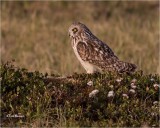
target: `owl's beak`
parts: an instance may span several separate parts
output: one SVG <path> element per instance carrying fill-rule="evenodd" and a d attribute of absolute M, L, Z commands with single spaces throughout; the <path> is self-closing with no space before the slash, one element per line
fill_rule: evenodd
<path fill-rule="evenodd" d="M 71 38 L 72 37 L 70 33 L 68 33 L 69 37 Z"/>
<path fill-rule="evenodd" d="M 69 32 L 68 34 L 71 39 L 72 37 L 72 36 Z"/>

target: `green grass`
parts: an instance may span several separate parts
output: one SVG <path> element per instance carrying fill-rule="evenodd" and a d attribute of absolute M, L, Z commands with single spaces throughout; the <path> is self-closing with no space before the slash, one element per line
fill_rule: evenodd
<path fill-rule="evenodd" d="M 68 29 L 74 20 L 79 21 L 87 25 L 94 34 L 109 45 L 120 59 L 126 61 L 134 63 L 138 66 L 139 70 L 142 70 L 146 73 L 159 73 L 158 65 L 159 65 L 158 61 L 159 41 L 159 17 L 158 13 L 159 3 L 158 1 L 150 1 L 122 2 L 118 1 L 112 2 L 67 2 L 15 2 L 17 1 L 11 2 L 3 1 L 1 4 L 1 24 L 2 60 L 5 62 L 12 59 L 16 60 L 15 64 L 26 68 L 32 71 L 39 70 L 37 71 L 67 75 L 76 72 L 80 73 L 85 72 L 75 56 L 71 47 L 71 42 L 68 36 Z"/>
<path fill-rule="evenodd" d="M 13 63 L 6 63 L 1 66 L 1 112 L 2 126 L 15 126 L 50 127 L 84 127 L 91 126 L 98 127 L 102 126 L 113 127 L 139 127 L 144 125 L 159 127 L 159 87 L 158 83 L 160 78 L 159 75 L 144 75 L 142 71 L 137 72 L 131 75 L 106 73 L 104 74 L 75 74 L 71 76 L 64 78 L 54 75 L 53 74 L 51 78 L 46 74 L 39 73 L 38 71 L 34 72 L 29 72 L 25 69 L 16 67 L 11 64 Z M 20 118 L 8 117 L 6 116 L 8 115 L 12 116 L 16 114 L 24 117 Z M 99 91 L 97 94 L 90 96 L 90 93 L 96 89 Z M 114 95 L 110 97 L 108 96 L 110 91 L 114 91 Z M 93 85 L 88 85 L 89 80 L 93 82 Z M 131 82 L 136 87 L 135 89 L 131 86 Z M 135 93 L 131 91 L 131 89 L 135 91 Z M 117 80 L 121 79 L 121 81 Z"/>

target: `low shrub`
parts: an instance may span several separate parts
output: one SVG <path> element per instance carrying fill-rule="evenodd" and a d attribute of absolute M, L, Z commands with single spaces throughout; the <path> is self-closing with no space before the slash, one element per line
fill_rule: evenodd
<path fill-rule="evenodd" d="M 106 73 L 102 74 L 98 73 L 92 74 L 73 74 L 72 76 L 62 77 L 56 75 L 48 76 L 48 73 L 44 74 L 37 72 L 39 71 L 31 72 L 27 71 L 27 69 L 16 67 L 9 62 L 8 62 L 1 65 L 1 116 L 2 122 L 1 126 L 32 126 L 41 127 L 45 126 L 48 127 L 55 126 L 59 127 L 80 126 L 93 126 L 98 127 L 102 126 L 111 127 L 133 127 L 146 126 L 159 127 L 159 75 L 155 74 L 146 75 L 141 71 L 136 72 L 133 74 L 118 74 Z"/>

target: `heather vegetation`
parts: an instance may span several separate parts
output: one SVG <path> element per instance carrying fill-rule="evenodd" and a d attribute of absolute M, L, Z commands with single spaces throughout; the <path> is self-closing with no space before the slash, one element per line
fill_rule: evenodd
<path fill-rule="evenodd" d="M 121 126 L 141 126 L 145 125 L 150 126 L 154 126 L 158 127 L 159 123 L 159 76 L 157 75 L 144 75 L 142 71 L 137 72 L 131 75 L 121 74 L 114 74 L 110 73 L 100 74 L 99 73 L 93 74 L 73 74 L 72 76 L 64 77 L 53 75 L 50 77 L 46 74 L 39 73 L 38 71 L 34 72 L 29 72 L 25 69 L 21 68 L 16 68 L 10 63 L 6 63 L 1 66 L 1 112 L 2 126 L 26 126 L 47 127 L 54 126 L 58 127 L 85 126 L 97 126 L 95 127 L 104 126 L 110 127 Z"/>

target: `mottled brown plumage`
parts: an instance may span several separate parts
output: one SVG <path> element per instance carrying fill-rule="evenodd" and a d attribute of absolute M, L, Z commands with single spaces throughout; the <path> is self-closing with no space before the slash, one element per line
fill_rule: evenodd
<path fill-rule="evenodd" d="M 84 24 L 77 22 L 76 22 L 72 24 L 69 29 L 69 34 L 72 40 L 72 46 L 76 55 L 78 59 L 81 63 L 84 68 L 86 69 L 87 73 L 102 72 L 108 71 L 121 73 L 126 72 L 131 73 L 129 72 L 134 72 L 136 68 L 136 65 L 129 63 L 121 61 L 118 58 L 114 53 L 109 47 L 109 46 L 100 40 L 90 32 L 90 31 Z"/>

